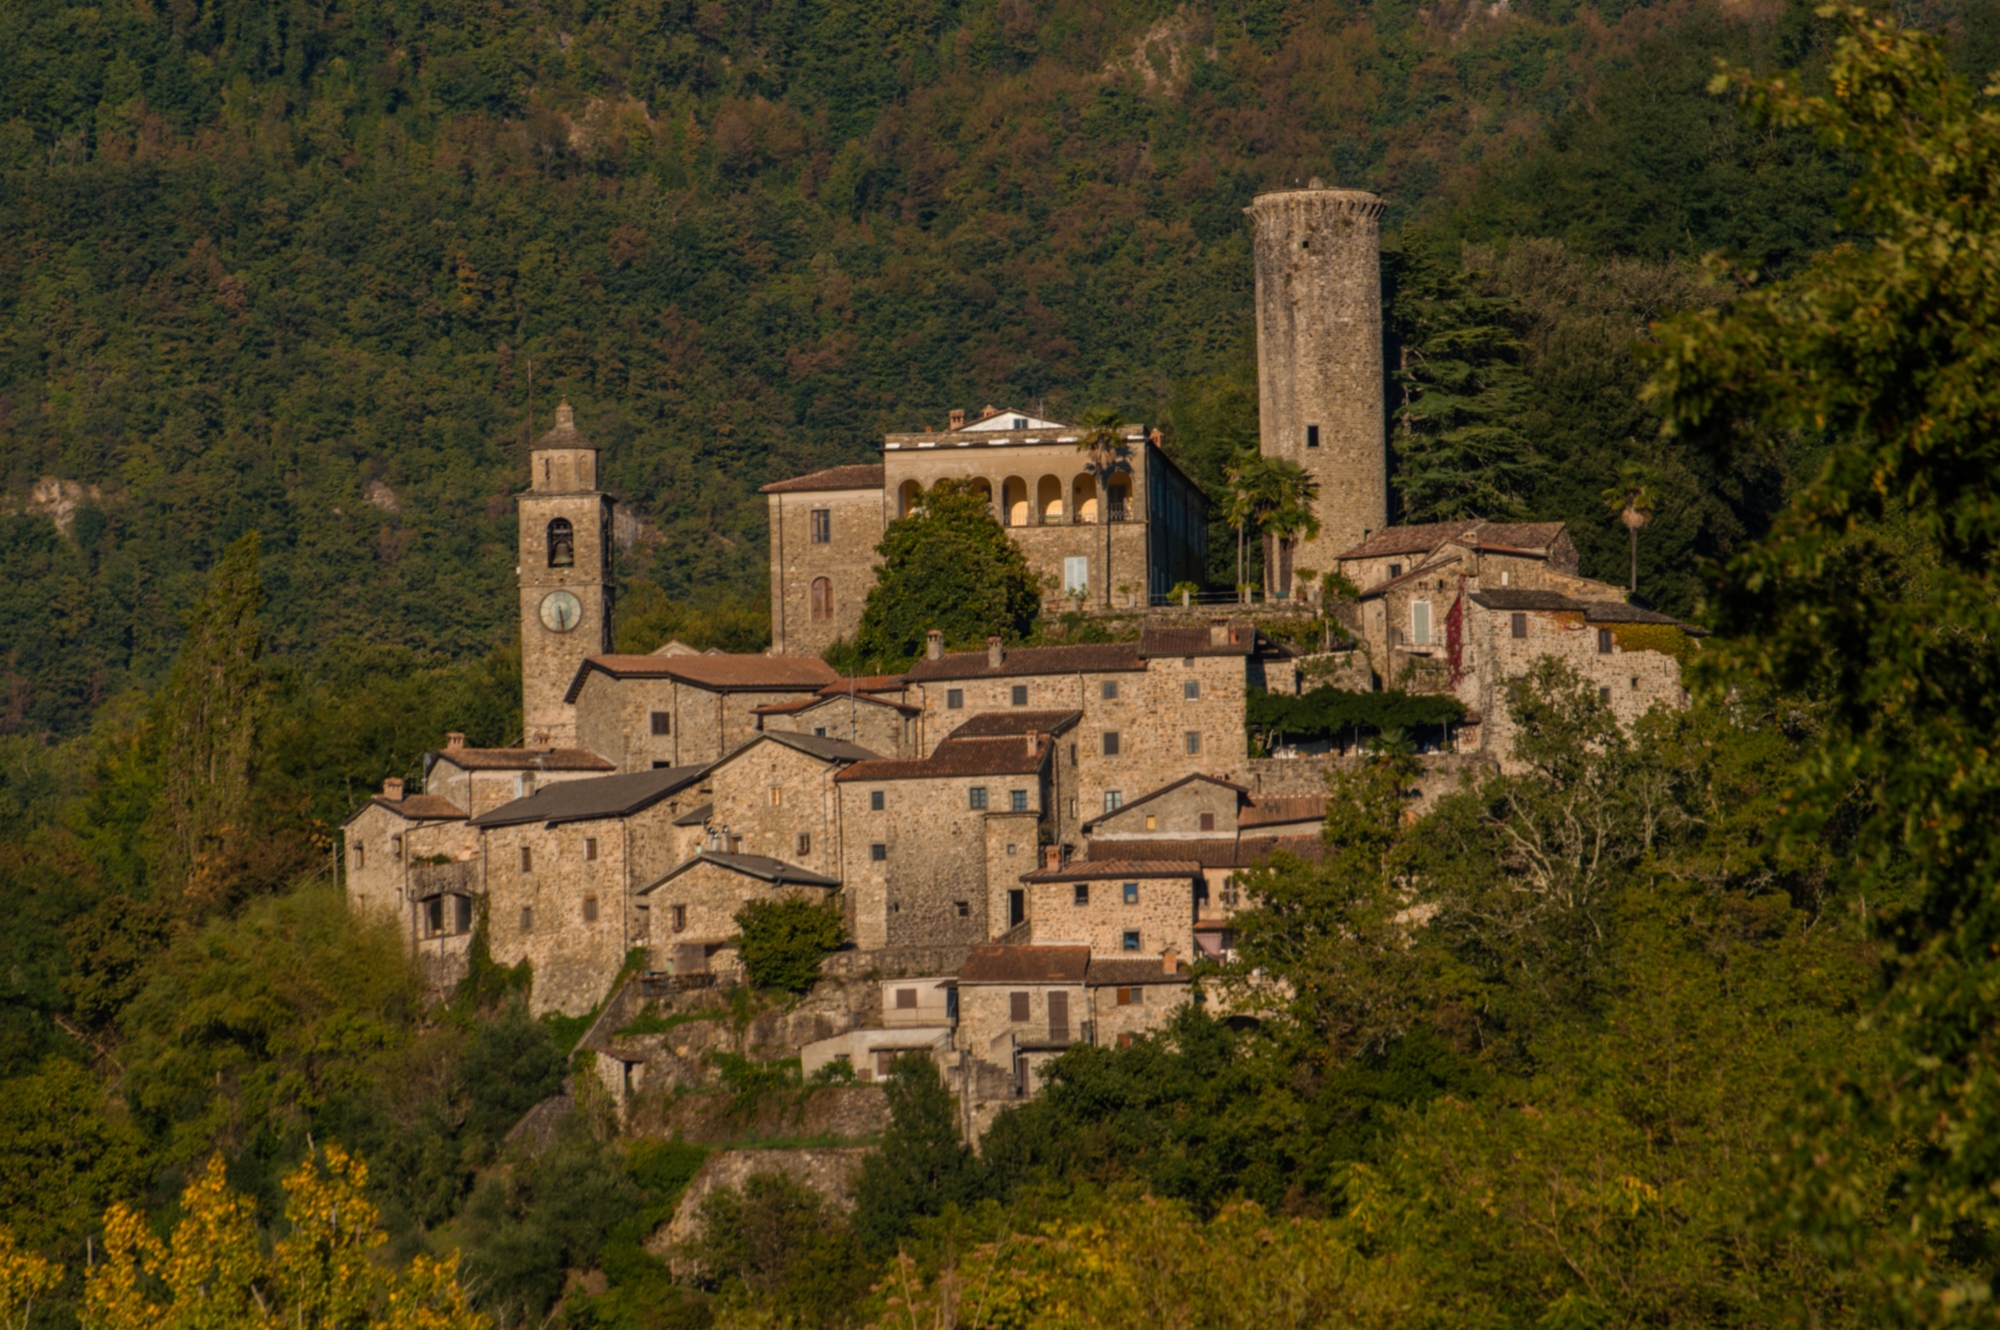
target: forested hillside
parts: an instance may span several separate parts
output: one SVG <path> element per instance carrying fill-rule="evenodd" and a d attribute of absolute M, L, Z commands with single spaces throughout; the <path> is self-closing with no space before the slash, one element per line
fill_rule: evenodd
<path fill-rule="evenodd" d="M 1548 467 L 1523 509 L 1579 521 L 1589 570 L 1618 575 L 1624 550 L 1597 497 L 1634 439 L 1650 435 L 1627 345 L 1694 286 L 1678 263 L 1716 248 L 1773 271 L 1833 239 L 1845 168 L 1794 134 L 1750 128 L 1703 88 L 1718 54 L 1760 67 L 1815 65 L 1818 37 L 1801 6 L 1337 3 L 1331 0 L 1190 5 L 1045 2 L 404 4 L 23 0 L 0 11 L 0 280 L 0 610 L 1 732 L 72 734 L 104 698 L 161 680 L 198 586 L 230 540 L 262 533 L 274 648 L 286 655 L 389 645 L 466 659 L 509 636 L 513 531 L 533 360 L 540 424 L 566 392 L 639 525 L 623 573 L 681 598 L 756 601 L 764 571 L 760 482 L 870 453 L 881 432 L 941 422 L 948 407 L 1016 400 L 1067 413 L 1104 405 L 1156 422 L 1205 484 L 1255 427 L 1250 271 L 1242 207 L 1258 189 L 1315 175 L 1380 190 L 1390 203 L 1392 285 L 1400 253 L 1552 241 L 1491 275 L 1531 383 L 1505 406 Z M 1644 554 L 1664 603 L 1692 605 L 1691 555 L 1724 549 L 1773 503 L 1770 462 L 1739 477 L 1679 466 Z M 1227 585 L 1234 541 L 1218 526 L 1215 577 Z M 1422 335 L 1407 295 L 1399 336 Z"/>

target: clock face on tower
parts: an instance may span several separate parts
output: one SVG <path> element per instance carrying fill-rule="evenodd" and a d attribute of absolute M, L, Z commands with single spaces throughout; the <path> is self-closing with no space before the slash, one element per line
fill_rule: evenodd
<path fill-rule="evenodd" d="M 566 590 L 557 590 L 547 595 L 540 603 L 540 618 L 545 627 L 556 632 L 567 632 L 575 628 L 581 619 L 582 605 L 574 594 Z"/>

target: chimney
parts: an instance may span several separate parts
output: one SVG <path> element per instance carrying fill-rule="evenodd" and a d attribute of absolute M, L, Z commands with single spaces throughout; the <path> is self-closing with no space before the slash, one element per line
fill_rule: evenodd
<path fill-rule="evenodd" d="M 1001 413 L 998 408 L 989 403 L 983 409 L 981 413 L 981 420 L 989 419 Z"/>
<path fill-rule="evenodd" d="M 466 745 L 464 732 L 448 732 L 446 736 L 446 750 L 463 749 Z"/>
<path fill-rule="evenodd" d="M 1043 858 L 1044 868 L 1052 870 L 1061 868 L 1061 846 L 1052 844 L 1043 847 Z"/>
<path fill-rule="evenodd" d="M 1178 968 L 1178 954 L 1176 949 L 1170 946 L 1165 951 L 1162 958 L 1163 966 L 1163 972 L 1170 975 L 1177 974 Z"/>
<path fill-rule="evenodd" d="M 1209 632 L 1209 645 L 1217 647 L 1227 647 L 1231 642 L 1231 634 L 1228 619 L 1219 617 L 1210 619 Z"/>
<path fill-rule="evenodd" d="M 1162 446 L 1163 438 L 1162 432 L 1157 426 L 1150 431 L 1149 440 L 1153 446 L 1158 447 Z"/>
<path fill-rule="evenodd" d="M 393 801 L 401 801 L 404 796 L 404 781 L 396 776 L 384 780 L 382 790 L 383 797 Z"/>
<path fill-rule="evenodd" d="M 949 426 L 951 430 L 962 429 L 965 423 L 966 413 L 963 409 L 954 408 L 949 411 Z"/>
<path fill-rule="evenodd" d="M 987 640 L 987 658 L 989 668 L 998 669 L 1004 664 L 1005 652 L 1002 638 L 997 636 L 989 636 Z"/>
<path fill-rule="evenodd" d="M 1030 759 L 1038 755 L 1039 748 L 1039 735 L 1032 733 L 1024 735 L 1026 754 Z"/>
<path fill-rule="evenodd" d="M 933 661 L 940 660 L 943 654 L 943 635 L 941 630 L 932 629 L 926 633 L 926 658 Z"/>

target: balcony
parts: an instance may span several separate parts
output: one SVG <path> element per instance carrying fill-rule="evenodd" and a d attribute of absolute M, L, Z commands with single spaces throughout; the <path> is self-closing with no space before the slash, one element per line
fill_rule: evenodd
<path fill-rule="evenodd" d="M 479 890 L 479 863 L 475 860 L 440 863 L 417 862 L 410 865 L 409 875 L 410 891 L 413 899 L 421 900 L 445 894 L 476 895 Z"/>

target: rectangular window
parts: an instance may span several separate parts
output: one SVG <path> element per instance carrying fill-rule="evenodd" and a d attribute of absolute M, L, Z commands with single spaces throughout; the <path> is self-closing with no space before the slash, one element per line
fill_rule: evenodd
<path fill-rule="evenodd" d="M 1319 448 L 1319 425 L 1310 423 L 1306 428 L 1306 448 Z"/>
<path fill-rule="evenodd" d="M 1128 905 L 1137 905 L 1139 900 L 1139 884 L 1135 882 L 1127 882 L 1122 884 L 1122 890 L 1123 902 Z"/>
<path fill-rule="evenodd" d="M 1601 701 L 1608 704 L 1611 700 L 1611 689 L 1607 686 L 1599 689 Z"/>
<path fill-rule="evenodd" d="M 1387 578 L 1392 579 L 1400 577 L 1403 571 L 1402 565 L 1397 563 L 1390 563 L 1387 567 Z"/>
<path fill-rule="evenodd" d="M 670 927 L 673 932 L 680 932 L 685 931 L 687 923 L 687 907 L 683 904 L 677 904 L 670 907 Z"/>
<path fill-rule="evenodd" d="M 1198 701 L 1201 695 L 1200 684 L 1199 680 L 1184 681 L 1183 690 L 1184 701 Z"/>
<path fill-rule="evenodd" d="M 1188 755 L 1199 755 L 1201 751 L 1201 737 L 1199 733 L 1191 731 L 1184 734 L 1185 750 Z"/>
<path fill-rule="evenodd" d="M 523 844 L 520 848 L 520 871 L 524 873 L 531 872 L 533 867 L 532 848 Z"/>
<path fill-rule="evenodd" d="M 883 811 L 885 807 L 885 792 L 880 790 L 870 791 L 870 811 Z"/>
<path fill-rule="evenodd" d="M 1088 595 L 1089 573 L 1089 556 L 1070 556 L 1064 558 L 1064 578 L 1063 591 L 1066 596 Z"/>
<path fill-rule="evenodd" d="M 454 896 L 455 931 L 460 934 L 468 932 L 472 929 L 472 902 L 470 897 Z"/>
<path fill-rule="evenodd" d="M 987 789 L 983 787 L 970 787 L 969 792 L 969 807 L 973 810 L 985 810 L 988 806 Z"/>
<path fill-rule="evenodd" d="M 1120 755 L 1120 733 L 1115 731 L 1106 731 L 1102 733 L 1101 748 L 1102 755 L 1108 757 Z"/>
<path fill-rule="evenodd" d="M 895 994 L 895 1007 L 899 1010 L 915 1010 L 918 1005 L 918 994 L 915 988 L 899 988 Z"/>
<path fill-rule="evenodd" d="M 803 857 L 809 855 L 811 851 L 811 838 L 809 833 L 797 833 L 796 840 L 796 848 L 795 853 L 796 857 Z"/>
<path fill-rule="evenodd" d="M 1078 907 L 1085 907 L 1089 905 L 1090 892 L 1089 883 L 1076 883 L 1073 887 L 1073 904 Z"/>
<path fill-rule="evenodd" d="M 659 711 L 652 711 L 649 716 L 651 735 L 658 737 L 663 737 L 671 734 L 671 716 L 669 712 Z"/>
<path fill-rule="evenodd" d="M 1008 891 L 1007 914 L 1009 928 L 1018 926 L 1026 920 L 1026 893 L 1024 889 L 1015 888 Z"/>
<path fill-rule="evenodd" d="M 962 709 L 964 705 L 964 693 L 962 689 L 949 689 L 946 693 L 946 709 Z"/>
<path fill-rule="evenodd" d="M 586 861 L 595 861 L 599 858 L 598 841 L 596 837 L 586 837 L 584 841 L 584 857 Z"/>
<path fill-rule="evenodd" d="M 1215 813 L 1201 813 L 1199 817 L 1199 829 L 1205 832 L 1211 832 L 1215 830 Z"/>
<path fill-rule="evenodd" d="M 886 843 L 872 843 L 870 847 L 870 857 L 872 862 L 886 862 Z"/>
<path fill-rule="evenodd" d="M 593 923 L 597 921 L 599 912 L 598 899 L 594 896 L 586 897 L 583 903 L 583 918 L 586 923 Z"/>
<path fill-rule="evenodd" d="M 1426 646 L 1430 644 L 1430 604 L 1426 601 L 1416 601 L 1411 604 L 1411 639 L 1414 646 Z"/>
<path fill-rule="evenodd" d="M 1526 613 L 1515 612 L 1511 616 L 1511 637 L 1515 639 L 1525 639 L 1528 635 L 1528 622 Z"/>
<path fill-rule="evenodd" d="M 955 911 L 958 918 L 969 918 L 969 902 L 962 900 L 954 901 Z"/>
<path fill-rule="evenodd" d="M 400 859 L 403 852 L 403 837 L 393 835 L 390 839 L 390 856 L 395 859 Z"/>
<path fill-rule="evenodd" d="M 1141 1004 L 1143 989 L 1134 987 L 1121 987 L 1116 990 L 1116 1006 L 1128 1006 Z"/>
<path fill-rule="evenodd" d="M 1145 828 L 1148 832 L 1157 830 L 1157 819 L 1156 815 L 1148 814 L 1145 819 Z"/>
<path fill-rule="evenodd" d="M 783 787 L 776 785 L 768 787 L 768 797 L 770 806 L 777 807 L 782 805 Z"/>
<path fill-rule="evenodd" d="M 1014 685 L 1011 689 L 1010 698 L 1012 706 L 1026 706 L 1028 702 L 1028 695 L 1029 691 L 1027 685 Z"/>
<path fill-rule="evenodd" d="M 1607 628 L 1600 628 L 1597 632 L 1597 650 L 1599 654 L 1611 654 L 1613 650 L 1613 639 L 1611 630 Z"/>
<path fill-rule="evenodd" d="M 1104 681 L 1101 685 L 1101 697 L 1105 700 L 1116 700 L 1119 694 L 1118 690 L 1119 686 L 1117 681 Z"/>
<path fill-rule="evenodd" d="M 1024 790 L 1015 790 L 1010 792 L 1010 811 L 1020 813 L 1028 811 L 1028 792 Z"/>
<path fill-rule="evenodd" d="M 827 730 L 825 726 L 814 727 L 814 732 L 815 737 L 827 737 Z"/>
<path fill-rule="evenodd" d="M 1107 790 L 1104 795 L 1105 812 L 1112 812 L 1122 807 L 1122 792 L 1115 790 Z"/>
<path fill-rule="evenodd" d="M 427 933 L 434 935 L 442 932 L 444 926 L 443 901 L 442 897 L 435 897 L 425 903 L 425 917 Z"/>
<path fill-rule="evenodd" d="M 1121 950 L 1129 952 L 1137 952 L 1140 948 L 1140 933 L 1136 930 L 1127 930 L 1122 933 L 1121 944 Z"/>
<path fill-rule="evenodd" d="M 1010 1021 L 1017 1023 L 1025 1023 L 1031 1019 L 1031 995 L 1026 992 L 1014 992 L 1009 994 L 1010 1006 Z"/>
<path fill-rule="evenodd" d="M 810 514 L 810 543 L 819 544 L 831 543 L 831 514 L 829 509 L 811 509 Z"/>
<path fill-rule="evenodd" d="M 519 931 L 524 934 L 533 931 L 533 912 L 531 907 L 524 907 L 520 912 Z"/>
<path fill-rule="evenodd" d="M 357 841 L 352 848 L 352 861 L 355 869 L 365 869 L 365 844 Z"/>

